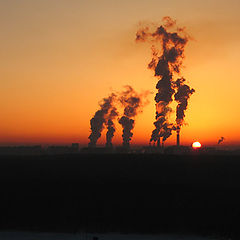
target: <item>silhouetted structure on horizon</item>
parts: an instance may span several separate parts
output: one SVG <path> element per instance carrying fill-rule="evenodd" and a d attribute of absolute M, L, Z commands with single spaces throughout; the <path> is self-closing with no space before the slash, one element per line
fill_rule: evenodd
<path fill-rule="evenodd" d="M 177 131 L 177 146 L 180 146 L 180 133 L 181 132 Z"/>
<path fill-rule="evenodd" d="M 34 146 L 4 146 L 0 147 L 0 154 L 5 155 L 34 155 L 41 154 L 43 153 L 43 149 L 42 149 L 41 145 L 36 145 Z"/>
<path fill-rule="evenodd" d="M 165 154 L 173 154 L 182 155 L 195 154 L 218 155 L 240 155 L 240 149 L 226 150 L 220 149 L 217 147 L 210 147 L 204 146 L 199 149 L 194 149 L 190 146 L 176 145 L 168 146 L 164 147 L 164 142 L 160 143 L 155 146 L 145 146 L 125 147 L 121 146 L 109 147 L 104 146 L 100 147 L 85 147 L 79 148 L 79 143 L 73 143 L 69 146 L 65 145 L 55 145 L 49 146 L 45 148 L 40 145 L 32 146 L 4 146 L 0 147 L 0 155 L 49 155 L 80 154 L 106 154 L 104 153 L 113 154 L 123 153 L 126 154 L 133 154 L 137 153 L 146 154 L 152 153 Z"/>
<path fill-rule="evenodd" d="M 75 153 L 79 152 L 79 144 L 77 143 L 72 143 L 72 145 L 70 146 L 50 146 L 46 149 L 46 153 L 51 154 L 62 154 L 71 153 Z"/>

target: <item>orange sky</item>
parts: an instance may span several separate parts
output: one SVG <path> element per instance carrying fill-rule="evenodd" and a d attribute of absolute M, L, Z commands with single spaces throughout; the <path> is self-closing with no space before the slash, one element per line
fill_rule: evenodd
<path fill-rule="evenodd" d="M 127 1 L 95 0 L 84 1 L 78 0 L 35 0 L 9 1 L 0 1 L 0 26 L 1 30 L 0 47 L 1 56 L 0 61 L 0 110 L 0 144 L 43 144 L 79 142 L 87 146 L 90 129 L 90 119 L 98 108 L 98 101 L 109 94 L 113 90 L 120 91 L 125 84 L 132 85 L 137 91 L 150 90 L 156 92 L 155 86 L 157 81 L 153 76 L 153 72 L 146 67 L 151 58 L 150 46 L 146 44 L 136 44 L 134 40 L 139 22 L 160 22 L 163 16 L 168 15 L 177 20 L 179 26 L 186 26 L 188 32 L 194 39 L 187 44 L 185 56 L 184 67 L 182 74 L 196 91 L 191 97 L 185 119 L 188 124 L 181 130 L 181 140 L 183 144 L 191 144 L 195 139 L 204 144 L 215 144 L 222 135 L 226 138 L 225 145 L 240 145 L 240 118 L 239 97 L 240 81 L 238 72 L 240 55 L 240 17 L 238 12 L 240 2 L 236 0 L 225 1 L 221 0 L 216 1 L 210 0 L 196 1 L 186 0 L 182 1 L 136 0 Z M 155 116 L 154 95 L 150 95 L 150 105 L 145 107 L 143 113 L 137 116 L 132 144 L 148 144 L 151 133 Z M 121 127 L 117 124 L 117 133 L 114 139 L 115 144 L 121 142 Z M 168 145 L 175 142 L 175 134 L 167 140 Z M 104 144 L 105 138 L 104 133 L 98 143 Z"/>

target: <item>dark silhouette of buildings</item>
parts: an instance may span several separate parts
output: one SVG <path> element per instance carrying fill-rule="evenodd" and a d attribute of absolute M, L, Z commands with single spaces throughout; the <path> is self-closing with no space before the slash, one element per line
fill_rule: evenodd
<path fill-rule="evenodd" d="M 78 153 L 79 151 L 79 144 L 77 143 L 72 143 L 72 145 L 70 146 L 55 146 L 57 145 L 46 147 L 48 148 L 44 148 L 40 145 L 30 146 L 4 146 L 0 147 L 0 155 L 32 155 L 51 154 L 59 154 Z"/>
<path fill-rule="evenodd" d="M 38 155 L 43 153 L 43 149 L 42 149 L 41 145 L 38 145 L 34 146 L 4 146 L 0 147 L 0 154 L 5 155 Z"/>
<path fill-rule="evenodd" d="M 55 146 L 50 146 L 46 149 L 46 153 L 49 154 L 60 154 L 77 153 L 79 150 L 79 144 L 77 143 L 72 143 L 72 145 L 70 146 L 59 146 L 53 145 Z"/>

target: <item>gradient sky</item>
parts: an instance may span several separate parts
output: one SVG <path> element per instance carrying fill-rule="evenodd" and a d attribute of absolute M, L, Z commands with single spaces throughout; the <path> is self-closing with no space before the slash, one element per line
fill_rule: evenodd
<path fill-rule="evenodd" d="M 113 90 L 121 90 L 124 85 L 130 84 L 137 90 L 150 90 L 156 92 L 155 86 L 157 81 L 153 76 L 153 72 L 146 67 L 151 58 L 150 45 L 135 43 L 135 34 L 140 22 L 161 22 L 162 17 L 169 16 L 177 20 L 178 26 L 186 26 L 188 32 L 193 38 L 186 47 L 186 57 L 182 74 L 196 91 L 191 97 L 186 116 L 187 125 L 183 127 L 181 134 L 182 144 L 191 144 L 195 139 L 204 144 L 216 144 L 218 139 L 223 135 L 226 139 L 225 145 L 240 145 L 240 116 L 239 97 L 240 83 L 239 70 L 240 48 L 240 0 L 203 0 L 199 1 L 187 0 L 172 0 L 166 1 L 154 0 L 37 0 L 0 0 L 0 27 L 1 31 L 0 40 L 0 144 L 38 144 L 79 142 L 87 146 L 90 129 L 90 119 L 98 107 L 98 102 Z M 132 143 L 137 144 L 148 144 L 151 133 L 155 116 L 154 95 L 150 95 L 150 103 L 137 118 Z M 114 143 L 121 143 L 121 127 L 117 124 L 117 135 L 114 139 Z M 175 141 L 175 133 L 166 143 L 170 144 Z M 104 132 L 99 143 L 105 143 Z"/>

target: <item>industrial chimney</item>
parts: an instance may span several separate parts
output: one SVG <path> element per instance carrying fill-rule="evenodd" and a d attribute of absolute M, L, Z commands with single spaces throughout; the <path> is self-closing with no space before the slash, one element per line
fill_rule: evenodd
<path fill-rule="evenodd" d="M 180 131 L 178 129 L 177 134 L 177 146 L 180 146 Z"/>

